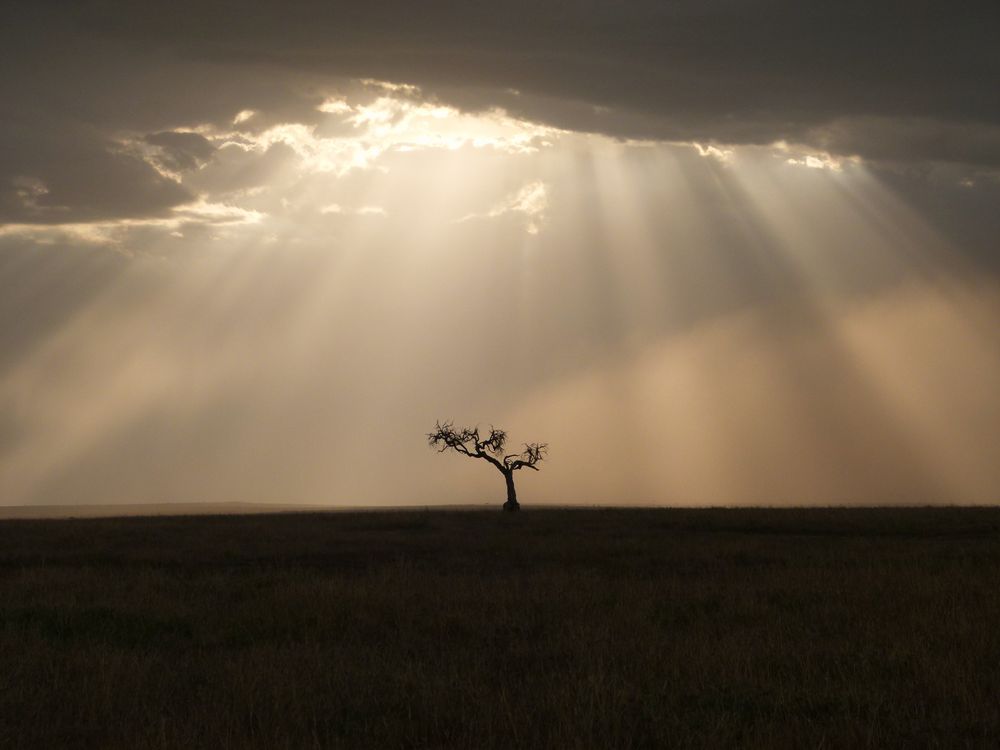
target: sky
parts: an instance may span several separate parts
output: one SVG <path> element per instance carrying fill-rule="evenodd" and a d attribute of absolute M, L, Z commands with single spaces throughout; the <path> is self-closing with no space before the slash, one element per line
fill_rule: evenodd
<path fill-rule="evenodd" d="M 996 503 L 1000 497 L 1000 8 L 995 2 L 803 2 L 784 0 L 359 2 L 183 0 L 155 5 L 117 0 L 6 3 L 0 18 L 0 505 L 222 502 L 384 506 L 503 502 L 503 479 L 487 463 L 430 451 L 425 438 L 438 419 L 507 429 L 512 443 L 548 442 L 543 470 L 517 474 L 522 504 L 750 505 Z"/>

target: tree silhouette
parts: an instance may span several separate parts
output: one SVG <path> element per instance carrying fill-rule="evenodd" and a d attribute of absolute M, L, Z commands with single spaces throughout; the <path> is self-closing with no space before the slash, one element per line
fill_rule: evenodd
<path fill-rule="evenodd" d="M 547 443 L 528 443 L 520 453 L 504 454 L 507 437 L 506 431 L 496 429 L 491 426 L 489 434 L 485 439 L 480 436 L 478 427 L 456 429 L 451 421 L 443 422 L 436 422 L 435 430 L 427 435 L 429 445 L 441 452 L 452 450 L 469 457 L 482 459 L 489 462 L 503 474 L 506 483 L 507 499 L 503 506 L 504 511 L 516 511 L 521 508 L 517 500 L 513 476 L 514 472 L 523 468 L 528 468 L 538 471 L 538 463 L 542 461 L 547 451 Z"/>

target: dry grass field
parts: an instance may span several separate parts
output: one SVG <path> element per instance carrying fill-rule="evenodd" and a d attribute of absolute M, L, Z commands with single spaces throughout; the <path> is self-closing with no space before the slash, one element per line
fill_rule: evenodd
<path fill-rule="evenodd" d="M 492 511 L 431 511 L 15 521 L 0 521 L 0 748 L 296 748 L 957 747 L 996 747 L 1000 742 L 1000 509 L 527 510 L 514 516 Z"/>

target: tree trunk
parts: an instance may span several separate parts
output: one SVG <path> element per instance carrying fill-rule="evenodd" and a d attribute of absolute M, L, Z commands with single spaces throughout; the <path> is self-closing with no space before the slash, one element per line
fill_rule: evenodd
<path fill-rule="evenodd" d="M 518 511 L 520 507 L 517 500 L 512 471 L 505 471 L 504 475 L 506 483 L 507 493 L 507 499 L 503 506 L 503 511 Z"/>

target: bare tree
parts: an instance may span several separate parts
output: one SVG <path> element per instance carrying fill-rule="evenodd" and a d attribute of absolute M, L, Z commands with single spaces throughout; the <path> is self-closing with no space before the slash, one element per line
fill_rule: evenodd
<path fill-rule="evenodd" d="M 513 476 L 514 472 L 523 468 L 528 468 L 538 471 L 538 463 L 542 461 L 547 451 L 547 443 L 534 443 L 524 444 L 524 450 L 519 453 L 504 454 L 507 436 L 505 431 L 496 429 L 491 426 L 489 435 L 484 438 L 480 436 L 478 427 L 457 429 L 449 422 L 436 422 L 435 430 L 427 435 L 429 445 L 441 452 L 452 450 L 469 457 L 482 459 L 490 463 L 502 473 L 505 479 L 507 492 L 507 499 L 503 506 L 504 511 L 518 511 L 520 506 L 517 500 Z"/>

